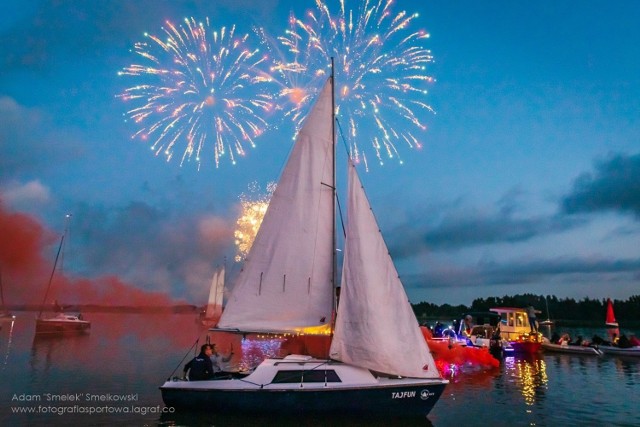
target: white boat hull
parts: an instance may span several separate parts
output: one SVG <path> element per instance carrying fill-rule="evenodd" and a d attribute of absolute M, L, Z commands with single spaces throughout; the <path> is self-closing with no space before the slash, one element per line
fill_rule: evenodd
<path fill-rule="evenodd" d="M 543 349 L 546 351 L 574 354 L 593 355 L 597 356 L 603 353 L 598 349 L 593 347 L 576 345 L 564 345 L 556 344 L 548 342 L 543 342 L 542 345 Z"/>
<path fill-rule="evenodd" d="M 607 355 L 631 356 L 632 357 L 640 357 L 640 346 L 638 346 L 627 348 L 623 348 L 612 346 L 599 345 L 598 347 L 600 351 Z"/>
<path fill-rule="evenodd" d="M 43 319 L 36 319 L 36 334 L 53 334 L 76 333 L 80 333 L 85 332 L 90 329 L 91 325 L 89 321 L 81 319 L 75 316 L 61 314 L 53 318 Z"/>

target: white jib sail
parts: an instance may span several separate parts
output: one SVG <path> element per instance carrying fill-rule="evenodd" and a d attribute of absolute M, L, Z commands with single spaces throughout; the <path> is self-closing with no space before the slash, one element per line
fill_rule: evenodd
<path fill-rule="evenodd" d="M 438 378 L 439 374 L 405 292 L 367 199 L 354 166 L 349 164 L 348 180 L 348 214 L 341 288 L 335 330 L 330 352 L 332 358 L 380 372 L 407 377 L 426 378 Z"/>
<path fill-rule="evenodd" d="M 228 299 L 218 327 L 248 331 L 298 331 L 306 327 L 330 325 L 333 295 L 332 272 L 333 243 L 333 192 L 334 182 L 332 149 L 332 87 L 329 79 L 298 135 L 292 152 L 272 197 L 263 221 Z"/>

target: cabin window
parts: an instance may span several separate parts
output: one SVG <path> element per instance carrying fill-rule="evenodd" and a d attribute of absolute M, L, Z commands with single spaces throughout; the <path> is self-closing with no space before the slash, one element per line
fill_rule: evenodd
<path fill-rule="evenodd" d="M 514 325 L 514 313 L 508 313 L 508 326 L 513 327 Z"/>
<path fill-rule="evenodd" d="M 522 314 L 517 314 L 516 317 L 516 326 L 521 327 L 525 326 L 525 323 L 524 318 Z"/>
<path fill-rule="evenodd" d="M 334 382 L 342 382 L 334 370 L 286 370 L 284 371 L 279 371 L 273 379 L 272 383 L 297 383 L 301 382 L 306 383 L 315 383 Z"/>

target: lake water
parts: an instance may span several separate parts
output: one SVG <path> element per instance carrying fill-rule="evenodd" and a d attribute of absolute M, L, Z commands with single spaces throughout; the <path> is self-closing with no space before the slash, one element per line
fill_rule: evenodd
<path fill-rule="evenodd" d="M 469 368 L 454 374 L 443 395 L 427 419 L 409 421 L 337 419 L 330 416 L 308 419 L 289 418 L 285 413 L 277 417 L 249 417 L 241 415 L 185 414 L 166 413 L 158 387 L 177 369 L 179 375 L 185 361 L 193 356 L 192 347 L 198 338 L 201 345 L 207 330 L 190 315 L 108 314 L 86 313 L 85 317 L 93 322 L 89 335 L 34 340 L 34 312 L 19 312 L 14 323 L 3 323 L 0 332 L 0 426 L 61 425 L 107 426 L 114 425 L 137 426 L 287 426 L 387 426 L 391 425 L 458 426 L 558 426 L 575 425 L 640 426 L 640 358 L 598 357 L 545 353 L 529 358 L 506 358 L 500 367 L 487 371 Z M 233 349 L 239 359 L 233 362 L 250 364 L 262 354 L 277 352 L 278 342 L 271 340 L 243 340 L 239 337 L 215 336 L 213 340 L 224 354 Z M 605 329 L 566 329 L 574 335 L 605 335 Z M 638 333 L 622 329 L 623 334 Z"/>

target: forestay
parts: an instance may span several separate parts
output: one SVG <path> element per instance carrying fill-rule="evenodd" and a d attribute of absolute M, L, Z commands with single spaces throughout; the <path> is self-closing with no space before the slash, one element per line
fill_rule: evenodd
<path fill-rule="evenodd" d="M 331 358 L 380 372 L 407 377 L 426 378 L 439 378 L 439 374 L 405 292 L 367 199 L 354 166 L 350 162 L 348 177 L 348 216 L 340 298 L 334 335 L 330 352 Z"/>

